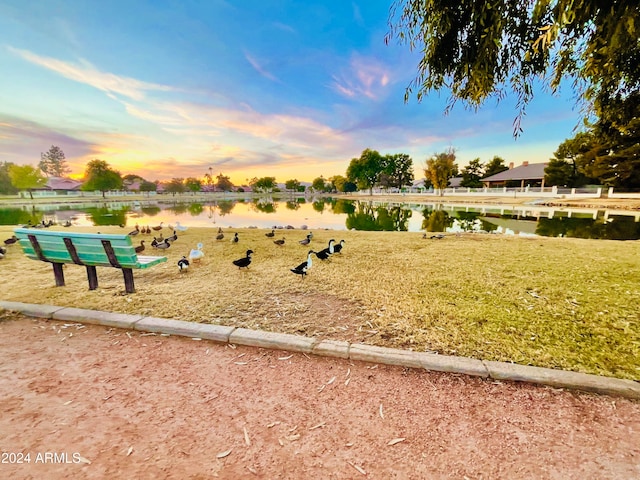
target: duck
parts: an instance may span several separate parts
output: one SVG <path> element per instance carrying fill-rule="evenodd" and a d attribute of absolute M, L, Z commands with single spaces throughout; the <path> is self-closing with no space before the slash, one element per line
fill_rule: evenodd
<path fill-rule="evenodd" d="M 340 242 L 339 244 L 334 246 L 334 253 L 340 253 L 341 255 L 341 252 L 344 246 L 345 242 L 344 240 L 340 240 Z"/>
<path fill-rule="evenodd" d="M 224 234 L 220 226 L 218 229 L 218 233 L 216 237 L 216 240 L 222 240 L 224 238 Z"/>
<path fill-rule="evenodd" d="M 303 245 L 307 245 L 310 244 L 312 236 L 311 232 L 310 234 L 307 235 L 305 239 L 299 241 L 299 244 Z"/>
<path fill-rule="evenodd" d="M 445 235 L 441 233 L 437 234 L 430 236 L 430 239 L 441 239 L 445 237 Z"/>
<path fill-rule="evenodd" d="M 72 223 L 68 220 L 63 223 L 63 227 L 71 227 L 72 225 Z"/>
<path fill-rule="evenodd" d="M 283 246 L 285 243 L 285 238 L 283 237 L 282 239 L 276 240 L 275 239 L 274 244 L 281 246 Z"/>
<path fill-rule="evenodd" d="M 151 234 L 151 229 L 147 224 L 146 229 L 143 233 L 150 234 Z"/>
<path fill-rule="evenodd" d="M 144 246 L 145 241 L 143 239 L 140 243 L 140 245 L 135 247 L 135 252 L 137 253 L 141 253 L 145 248 L 145 244 Z"/>
<path fill-rule="evenodd" d="M 267 237 L 272 238 L 275 236 L 275 230 L 271 229 L 273 230 L 269 233 L 265 233 L 266 238 Z"/>
<path fill-rule="evenodd" d="M 127 234 L 130 236 L 134 236 L 139 234 L 140 232 L 139 226 L 136 223 L 135 229 Z"/>
<path fill-rule="evenodd" d="M 170 243 L 175 241 L 179 238 L 178 237 L 175 230 L 174 231 L 172 236 L 166 238 L 165 241 Z"/>
<path fill-rule="evenodd" d="M 236 233 L 238 232 L 234 233 L 234 237 L 231 241 L 234 243 L 238 243 L 239 241 L 238 233 Z"/>
<path fill-rule="evenodd" d="M 167 249 L 172 245 L 164 240 L 161 241 L 156 241 L 156 246 L 155 244 L 154 246 L 152 241 L 152 246 L 159 249 Z M 154 239 L 155 241 L 155 236 Z"/>
<path fill-rule="evenodd" d="M 4 239 L 4 244 L 7 245 L 15 244 L 18 240 L 16 236 L 14 234 L 13 236 L 5 240 Z"/>
<path fill-rule="evenodd" d="M 246 255 L 245 257 L 235 260 L 232 263 L 240 268 L 238 269 L 244 268 L 248 268 L 252 260 L 252 254 L 255 253 L 251 250 L 247 250 Z"/>
<path fill-rule="evenodd" d="M 196 247 L 196 249 L 192 249 L 189 255 L 189 259 L 192 261 L 198 261 L 202 259 L 205 255 L 203 251 L 202 252 L 203 245 L 202 243 L 198 243 Z"/>
<path fill-rule="evenodd" d="M 160 222 L 160 224 L 156 226 L 151 227 L 153 230 L 158 231 L 162 230 L 163 226 L 163 222 Z"/>
<path fill-rule="evenodd" d="M 315 253 L 318 258 L 322 260 L 327 260 L 334 252 L 334 244 L 335 240 L 331 239 L 327 248 Z"/>
<path fill-rule="evenodd" d="M 179 231 L 185 231 L 189 228 L 181 225 L 179 221 L 177 221 L 175 225 L 175 229 Z"/>
<path fill-rule="evenodd" d="M 312 255 L 314 252 L 313 250 L 309 250 L 307 260 L 294 268 L 289 270 L 295 274 L 300 275 L 303 281 L 305 275 L 307 274 L 312 265 Z"/>
<path fill-rule="evenodd" d="M 190 264 L 189 260 L 185 257 L 187 256 L 182 256 L 182 258 L 177 262 L 180 272 L 188 271 L 187 270 Z"/>
<path fill-rule="evenodd" d="M 0 247 L 0 258 L 3 258 L 6 253 L 6 248 L 2 247 Z"/>

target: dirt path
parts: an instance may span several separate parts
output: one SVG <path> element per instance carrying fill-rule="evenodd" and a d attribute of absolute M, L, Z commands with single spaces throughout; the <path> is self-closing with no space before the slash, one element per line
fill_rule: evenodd
<path fill-rule="evenodd" d="M 527 385 L 495 382 L 470 377 L 411 370 L 244 347 L 233 348 L 201 341 L 28 318 L 0 312 L 0 412 L 1 479 L 127 478 L 182 479 L 226 478 L 303 479 L 311 478 L 452 479 L 640 479 L 640 402 L 583 394 Z M 8 463 L 29 452 L 31 463 Z"/>

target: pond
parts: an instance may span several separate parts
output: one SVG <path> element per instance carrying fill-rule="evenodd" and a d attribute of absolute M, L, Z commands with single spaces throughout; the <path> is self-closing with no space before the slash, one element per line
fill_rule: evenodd
<path fill-rule="evenodd" d="M 187 199 L 158 201 L 139 201 L 41 205 L 14 207 L 0 207 L 0 225 L 36 224 L 41 222 L 70 223 L 79 226 L 118 225 L 132 229 L 137 224 L 141 226 L 179 223 L 185 226 L 236 228 L 246 227 L 273 228 L 285 227 L 319 229 L 430 232 L 481 232 L 528 236 L 562 236 L 596 239 L 640 240 L 640 212 L 587 209 L 569 209 L 528 205 L 508 206 L 464 204 L 374 202 L 331 198 L 276 200 L 262 196 L 250 199 L 195 202 Z"/>

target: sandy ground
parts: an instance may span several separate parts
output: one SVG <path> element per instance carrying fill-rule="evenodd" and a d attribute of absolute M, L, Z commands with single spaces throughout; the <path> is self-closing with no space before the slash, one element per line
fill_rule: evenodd
<path fill-rule="evenodd" d="M 28 318 L 6 312 L 0 314 L 0 341 L 3 353 L 0 368 L 0 444 L 2 448 L 0 478 L 13 479 L 121 478 L 188 479 L 223 478 L 305 479 L 310 478 L 337 479 L 364 478 L 395 479 L 640 479 L 640 402 L 512 383 L 244 347 L 232 347 L 208 342 Z M 15 463 L 28 455 L 30 463 Z"/>

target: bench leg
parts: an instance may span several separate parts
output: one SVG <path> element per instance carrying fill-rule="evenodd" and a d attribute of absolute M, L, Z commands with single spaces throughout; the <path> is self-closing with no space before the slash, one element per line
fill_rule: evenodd
<path fill-rule="evenodd" d="M 135 289 L 134 284 L 132 269 L 128 268 L 122 268 L 125 284 L 125 289 L 126 293 L 135 293 Z"/>
<path fill-rule="evenodd" d="M 86 266 L 87 275 L 88 279 L 89 287 L 90 290 L 95 290 L 98 286 L 98 281 L 97 277 L 96 268 L 95 266 Z"/>
<path fill-rule="evenodd" d="M 61 263 L 52 263 L 54 274 L 56 285 L 57 286 L 65 286 L 65 283 L 63 269 L 63 264 Z"/>

